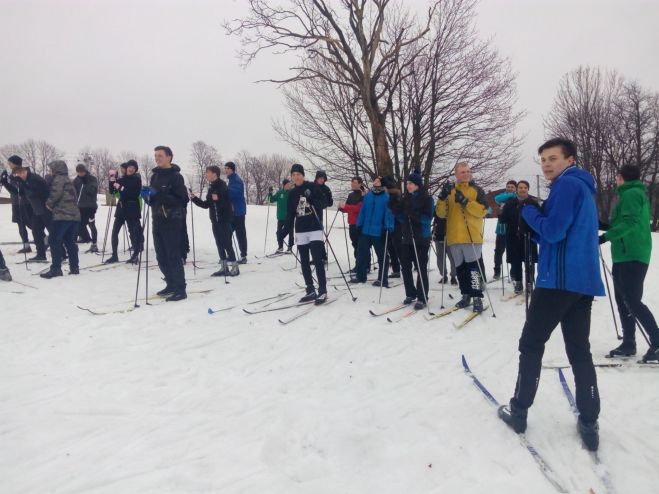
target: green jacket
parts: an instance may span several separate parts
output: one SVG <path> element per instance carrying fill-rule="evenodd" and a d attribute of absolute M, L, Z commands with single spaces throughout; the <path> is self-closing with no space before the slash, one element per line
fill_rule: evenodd
<path fill-rule="evenodd" d="M 645 185 L 639 180 L 635 180 L 624 183 L 616 189 L 619 200 L 612 213 L 610 229 L 605 232 L 605 239 L 611 242 L 612 259 L 614 263 L 636 261 L 649 264 L 651 255 L 652 243 L 650 228 L 650 209 Z"/>
<path fill-rule="evenodd" d="M 277 219 L 280 221 L 287 221 L 287 208 L 289 191 L 282 188 L 275 193 L 269 193 L 268 198 L 269 202 L 273 203 L 276 202 L 277 204 Z"/>

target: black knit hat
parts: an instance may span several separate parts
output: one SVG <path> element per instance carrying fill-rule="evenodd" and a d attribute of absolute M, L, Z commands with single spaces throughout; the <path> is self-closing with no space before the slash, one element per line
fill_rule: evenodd
<path fill-rule="evenodd" d="M 423 186 L 423 178 L 420 172 L 420 170 L 416 169 L 408 176 L 407 181 L 413 183 L 419 187 Z"/>
<path fill-rule="evenodd" d="M 384 187 L 389 189 L 390 188 L 395 188 L 396 186 L 395 180 L 394 180 L 392 176 L 388 175 L 381 178 L 381 182 Z"/>
<path fill-rule="evenodd" d="M 19 167 L 22 167 L 22 158 L 16 155 L 13 155 L 8 158 L 8 162 L 9 162 Z"/>
<path fill-rule="evenodd" d="M 318 170 L 316 173 L 315 177 L 316 181 L 318 178 L 324 178 L 327 182 L 328 178 L 326 172 L 323 170 Z"/>
<path fill-rule="evenodd" d="M 230 168 L 234 173 L 236 170 L 236 166 L 234 162 L 228 161 L 230 162 L 226 162 L 224 166 L 226 168 Z"/>
<path fill-rule="evenodd" d="M 283 187 L 284 186 L 288 184 L 289 182 L 290 184 L 290 180 L 286 178 L 284 178 L 282 182 Z"/>
<path fill-rule="evenodd" d="M 138 164 L 135 160 L 131 159 L 125 163 L 126 168 L 130 167 L 134 167 L 136 172 L 138 169 Z"/>
<path fill-rule="evenodd" d="M 305 173 L 304 168 L 301 164 L 293 164 L 290 171 L 291 174 L 297 172 L 297 173 L 301 173 L 304 177 Z"/>

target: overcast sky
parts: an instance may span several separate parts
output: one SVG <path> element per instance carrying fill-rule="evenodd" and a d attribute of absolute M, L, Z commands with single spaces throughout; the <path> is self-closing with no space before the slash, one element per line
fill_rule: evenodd
<path fill-rule="evenodd" d="M 271 121 L 285 115 L 278 91 L 274 85 L 253 83 L 258 79 L 284 73 L 286 62 L 274 56 L 262 57 L 244 71 L 236 58 L 238 40 L 225 36 L 221 21 L 245 14 L 245 2 L 239 0 L 0 0 L 3 39 L 0 49 L 0 145 L 19 142 L 28 138 L 45 139 L 65 150 L 70 161 L 83 146 L 107 147 L 116 152 L 128 150 L 144 155 L 159 143 L 172 146 L 177 163 L 186 163 L 192 141 L 201 139 L 216 146 L 227 160 L 244 148 L 254 154 L 276 152 L 295 154 L 272 130 Z M 529 112 L 519 131 L 528 134 L 521 163 L 511 175 L 517 178 L 535 173 L 534 152 L 543 137 L 542 118 L 549 110 L 561 75 L 583 63 L 611 67 L 655 90 L 659 90 L 659 28 L 659 1 L 653 0 L 481 0 L 478 25 L 483 37 L 490 37 L 502 55 L 509 57 L 518 76 L 519 106 Z M 426 5 L 426 0 L 405 0 L 416 6 Z"/>

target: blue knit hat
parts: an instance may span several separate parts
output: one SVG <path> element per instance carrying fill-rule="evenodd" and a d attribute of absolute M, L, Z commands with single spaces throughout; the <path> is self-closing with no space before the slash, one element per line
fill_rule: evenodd
<path fill-rule="evenodd" d="M 414 169 L 414 171 L 408 176 L 407 181 L 413 183 L 419 187 L 423 186 L 423 178 L 419 169 Z"/>

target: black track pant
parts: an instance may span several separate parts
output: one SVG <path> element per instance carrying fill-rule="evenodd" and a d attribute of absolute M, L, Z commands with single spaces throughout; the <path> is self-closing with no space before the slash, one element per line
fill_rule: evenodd
<path fill-rule="evenodd" d="M 184 267 L 183 260 L 181 257 L 181 249 L 183 221 L 169 220 L 168 225 L 159 225 L 153 224 L 153 234 L 154 246 L 156 253 L 156 258 L 160 269 L 165 279 L 166 285 L 175 292 L 185 292 L 186 286 Z"/>
<path fill-rule="evenodd" d="M 234 216 L 232 221 L 233 229 L 235 233 L 241 257 L 247 257 L 247 240 L 245 222 L 245 216 Z"/>
<path fill-rule="evenodd" d="M 473 261 L 471 262 L 464 262 L 459 266 L 456 269 L 457 276 L 460 289 L 462 295 L 469 295 L 467 296 L 482 298 L 483 296 L 483 289 L 480 274 L 479 265 L 479 261 Z"/>
<path fill-rule="evenodd" d="M 38 257 L 46 257 L 46 246 L 45 242 L 46 230 L 50 233 L 52 217 L 51 213 L 48 212 L 43 215 L 38 215 L 34 214 L 32 217 L 32 231 Z"/>
<path fill-rule="evenodd" d="M 635 317 L 648 334 L 652 346 L 659 346 L 659 330 L 655 319 L 651 311 L 642 301 L 644 281 L 649 265 L 639 262 L 632 261 L 628 262 L 613 263 L 612 270 L 616 301 L 623 329 L 623 339 L 625 343 L 635 344 Z"/>
<path fill-rule="evenodd" d="M 574 374 L 577 405 L 582 419 L 588 423 L 597 420 L 600 412 L 600 401 L 595 370 L 592 359 L 589 340 L 592 298 L 594 297 L 562 290 L 536 288 L 533 292 L 526 320 L 519 343 L 519 372 L 513 400 L 515 406 L 526 409 L 533 404 L 539 381 L 545 345 L 556 326 L 560 323 L 564 339 L 566 352 Z"/>
<path fill-rule="evenodd" d="M 495 249 L 494 254 L 494 268 L 495 272 L 500 273 L 503 259 L 503 255 L 506 249 L 506 235 L 496 235 Z"/>
<path fill-rule="evenodd" d="M 389 257 L 389 261 L 393 273 L 400 273 L 401 268 L 400 261 L 398 254 L 398 250 L 400 246 L 400 242 L 396 242 L 395 234 L 390 234 L 388 243 L 387 244 L 387 249 Z"/>
<path fill-rule="evenodd" d="M 126 219 L 122 216 L 117 216 L 114 220 L 111 237 L 112 255 L 117 256 L 119 240 L 119 234 L 124 223 L 126 223 L 129 233 L 130 240 L 133 251 L 133 253 L 140 252 L 143 244 L 143 234 L 139 219 Z"/>
<path fill-rule="evenodd" d="M 226 260 L 232 262 L 236 261 L 236 257 L 231 238 L 231 223 L 218 223 L 212 222 L 212 229 L 219 255 L 221 260 Z"/>
<path fill-rule="evenodd" d="M 420 301 L 427 303 L 427 296 L 429 288 L 428 281 L 429 242 L 423 243 L 419 242 L 416 244 L 419 264 L 417 267 L 416 283 L 413 274 L 413 265 L 416 265 L 416 257 L 413 244 L 401 244 L 399 253 L 401 266 L 402 275 L 404 281 L 406 297 L 416 298 Z"/>
<path fill-rule="evenodd" d="M 277 224 L 277 228 L 276 235 L 278 246 L 281 250 L 284 246 L 284 241 L 287 235 L 288 239 L 287 245 L 289 249 L 293 247 L 294 243 L 293 229 L 290 227 L 288 222 L 283 220 L 278 220 Z"/>
<path fill-rule="evenodd" d="M 308 290 L 314 287 L 310 261 L 310 254 L 314 264 L 319 287 L 318 293 L 327 293 L 326 284 L 326 279 L 324 261 L 324 255 L 325 251 L 323 241 L 313 241 L 304 245 L 297 244 L 297 247 L 301 265 L 302 273 Z"/>
<path fill-rule="evenodd" d="M 78 221 L 59 221 L 53 220 L 51 224 L 49 241 L 51 249 L 52 260 L 51 269 L 56 271 L 61 269 L 62 260 L 65 248 L 69 258 L 69 265 L 71 269 L 79 269 L 78 247 L 75 243 L 79 227 Z"/>
<path fill-rule="evenodd" d="M 95 215 L 98 208 L 79 208 L 81 217 L 80 225 L 78 235 L 85 242 L 97 243 L 97 231 L 95 223 Z"/>

